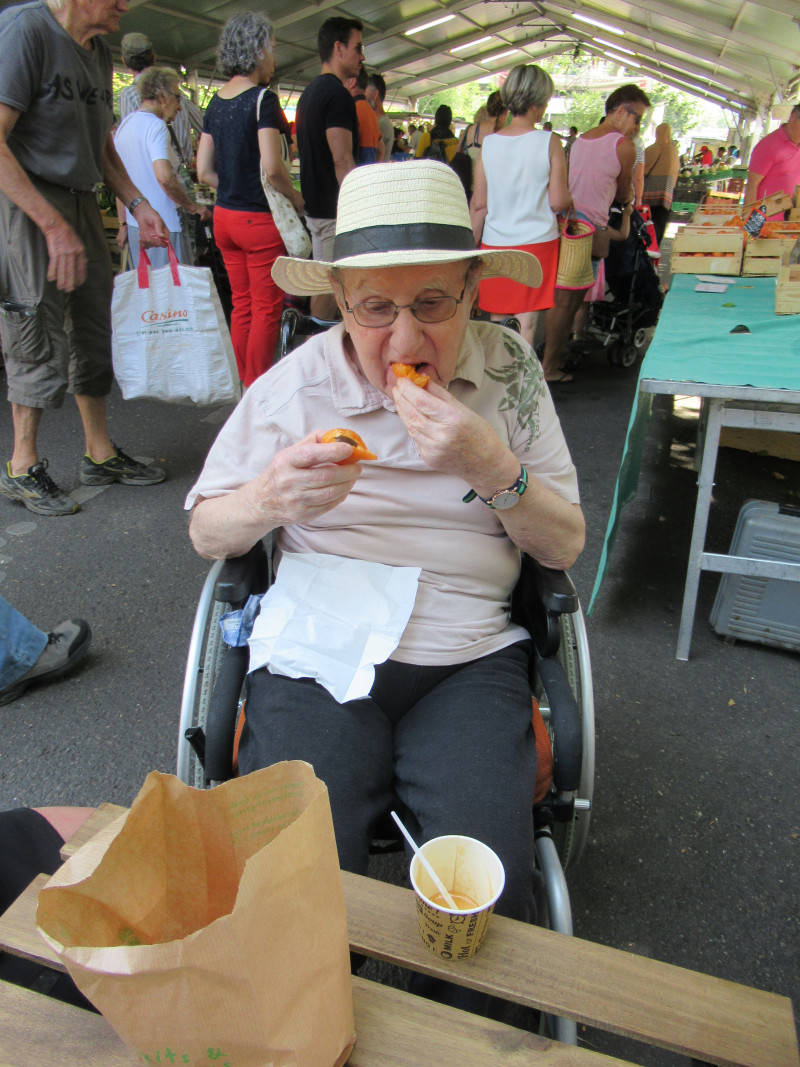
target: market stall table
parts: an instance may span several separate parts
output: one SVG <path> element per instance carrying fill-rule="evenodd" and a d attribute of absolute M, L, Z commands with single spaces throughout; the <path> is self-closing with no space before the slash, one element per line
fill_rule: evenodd
<path fill-rule="evenodd" d="M 621 507 L 635 498 L 641 460 L 654 394 L 701 397 L 703 406 L 700 473 L 676 657 L 688 661 L 700 575 L 704 570 L 800 581 L 800 563 L 767 561 L 704 551 L 721 427 L 800 433 L 800 317 L 775 315 L 775 280 L 771 278 L 715 278 L 715 282 L 730 283 L 726 293 L 695 292 L 698 279 L 693 275 L 674 275 L 651 346 L 643 361 L 602 552 L 588 611 L 591 615 L 607 569 L 619 526 Z M 747 332 L 730 333 L 737 326 L 746 326 Z"/>
<path fill-rule="evenodd" d="M 708 1062 L 746 1067 L 800 1067 L 792 1004 L 786 998 L 496 916 L 478 954 L 468 961 L 442 962 L 424 947 L 417 932 L 414 897 L 410 890 L 343 872 L 351 950 L 461 984 Z M 559 1043 L 512 1027 L 425 1000 L 356 976 L 353 981 L 357 1043 L 348 1061 L 351 1067 L 501 1067 L 611 1067 L 629 1062 Z M 71 1067 L 131 1067 L 137 1061 L 101 1017 L 0 982 L 0 1023 L 2 1064 Z M 46 880 L 42 875 L 0 919 L 0 948 L 54 967 L 62 966 L 35 929 L 36 895 Z M 74 846 L 105 827 L 124 810 L 106 804 L 85 824 Z"/>

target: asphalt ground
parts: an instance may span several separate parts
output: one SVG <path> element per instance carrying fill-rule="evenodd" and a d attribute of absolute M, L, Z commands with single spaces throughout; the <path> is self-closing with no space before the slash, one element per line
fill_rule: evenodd
<path fill-rule="evenodd" d="M 797 905 L 800 839 L 797 654 L 747 643 L 727 644 L 707 624 L 718 578 L 702 576 L 691 658 L 687 664 L 674 659 L 695 497 L 694 447 L 696 420 L 665 397 L 656 399 L 637 500 L 624 510 L 610 572 L 588 625 L 597 707 L 597 774 L 590 842 L 581 864 L 569 875 L 577 936 L 784 994 L 800 1006 L 800 916 Z M 90 620 L 95 638 L 86 662 L 56 684 L 31 689 L 21 700 L 0 709 L 0 805 L 131 803 L 149 770 L 173 771 L 182 678 L 193 614 L 207 565 L 192 552 L 182 504 L 227 411 L 124 401 L 116 390 L 108 402 L 112 436 L 128 453 L 165 463 L 168 481 L 149 488 L 113 486 L 85 499 L 82 512 L 68 518 L 41 518 L 0 498 L 0 592 L 45 631 L 65 617 L 82 616 Z M 594 580 L 636 383 L 637 368 L 612 367 L 597 353 L 585 359 L 572 384 L 556 386 L 555 401 L 579 474 L 588 530 L 586 550 L 571 572 L 585 606 Z M 798 463 L 721 449 L 707 543 L 710 549 L 727 550 L 740 506 L 749 498 L 798 503 Z M 45 413 L 40 440 L 53 477 L 68 491 L 78 491 L 82 436 L 76 408 L 69 397 L 62 411 Z M 686 1060 L 593 1031 L 581 1031 L 587 1046 L 656 1067 Z M 10 408 L 0 409 L 0 454 L 11 454 Z"/>

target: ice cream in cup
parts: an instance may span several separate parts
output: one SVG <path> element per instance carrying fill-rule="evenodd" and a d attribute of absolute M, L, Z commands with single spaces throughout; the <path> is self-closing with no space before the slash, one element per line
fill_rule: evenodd
<path fill-rule="evenodd" d="M 450 893 L 456 908 L 449 906 L 417 855 L 413 857 L 410 869 L 411 882 L 416 895 L 418 926 L 423 942 L 439 958 L 447 960 L 467 959 L 475 953 L 484 939 L 491 914 L 504 886 L 505 878 L 503 865 L 493 850 L 481 842 L 470 837 L 451 835 L 436 838 L 420 846 L 420 850 Z"/>

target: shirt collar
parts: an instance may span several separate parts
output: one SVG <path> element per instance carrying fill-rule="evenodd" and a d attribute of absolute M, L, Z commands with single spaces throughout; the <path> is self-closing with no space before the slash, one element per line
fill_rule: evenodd
<path fill-rule="evenodd" d="M 353 416 L 376 410 L 382 407 L 390 411 L 396 410 L 393 400 L 370 384 L 361 371 L 349 357 L 344 346 L 344 323 L 339 323 L 324 334 L 324 355 L 329 372 L 334 403 L 337 410 L 342 416 Z M 475 327 L 469 323 L 459 354 L 453 380 L 461 379 L 478 388 L 482 383 L 484 371 L 484 351 Z"/>

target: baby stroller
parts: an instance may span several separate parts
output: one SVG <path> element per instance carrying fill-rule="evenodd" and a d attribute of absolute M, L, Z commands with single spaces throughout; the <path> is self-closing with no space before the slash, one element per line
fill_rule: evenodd
<path fill-rule="evenodd" d="M 654 264 L 648 252 L 651 241 L 645 219 L 634 209 L 631 218 L 629 238 L 623 242 L 613 240 L 605 265 L 606 286 L 612 298 L 591 303 L 583 333 L 586 339 L 572 345 L 563 364 L 565 370 L 578 365 L 586 352 L 600 348 L 605 349 L 610 363 L 627 367 L 633 366 L 642 354 L 648 339 L 647 330 L 656 324 L 663 301 L 663 294 Z M 622 216 L 615 204 L 611 210 L 611 227 Z"/>

